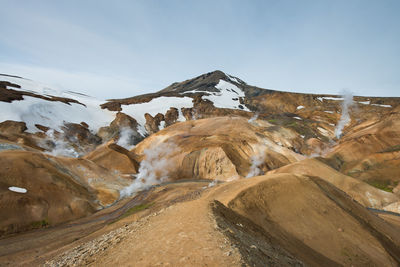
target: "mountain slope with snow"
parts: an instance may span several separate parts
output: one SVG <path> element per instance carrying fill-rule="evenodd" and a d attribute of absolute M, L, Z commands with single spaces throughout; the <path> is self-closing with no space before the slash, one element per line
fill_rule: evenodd
<path fill-rule="evenodd" d="M 84 122 L 88 124 L 90 129 L 95 132 L 101 127 L 108 125 L 114 118 L 114 113 L 107 110 L 103 110 L 99 107 L 103 102 L 94 98 L 80 94 L 58 90 L 36 82 L 26 79 L 0 75 L 0 81 L 6 81 L 20 86 L 21 88 L 6 86 L 5 90 L 16 90 L 22 93 L 29 92 L 39 96 L 51 97 L 55 97 L 63 99 L 73 99 L 78 103 L 66 103 L 59 101 L 51 101 L 37 97 L 24 95 L 22 96 L 23 100 L 15 100 L 10 103 L 4 102 L 0 102 L 0 108 L 2 111 L 0 114 L 0 121 L 11 120 L 25 122 L 29 132 L 35 132 L 39 130 L 34 125 L 39 124 L 57 130 L 65 123 L 79 123 Z"/>
<path fill-rule="evenodd" d="M 307 264 L 311 266 L 351 265 L 360 266 L 394 266 L 400 262 L 400 235 L 398 230 L 400 209 L 400 98 L 386 98 L 289 93 L 264 89 L 248 85 L 239 79 L 218 70 L 191 79 L 173 84 L 158 92 L 121 99 L 102 101 L 79 93 L 61 90 L 19 77 L 0 75 L 0 258 L 0 265 L 24 264 L 31 266 L 47 264 L 52 265 L 118 264 L 157 265 L 161 262 L 174 265 L 251 266 L 279 265 Z M 63 253 L 62 257 L 54 258 L 57 253 Z"/>
<path fill-rule="evenodd" d="M 3 82 L 3 89 L 19 91 L 22 95 L 22 100 L 13 100 L 11 103 L 0 101 L 0 109 L 4 111 L 0 115 L 0 122 L 7 120 L 22 121 L 26 123 L 28 128 L 28 132 L 34 132 L 38 131 L 34 124 L 45 126 L 59 131 L 64 123 L 79 123 L 83 122 L 89 125 L 89 129 L 95 133 L 102 127 L 107 126 L 112 122 L 115 117 L 116 112 L 106 108 L 102 108 L 104 104 L 117 101 L 102 101 L 86 95 L 69 91 L 65 91 L 23 78 L 5 75 L 0 75 L 0 81 L 11 83 L 11 86 Z M 212 101 L 216 107 L 221 108 L 249 110 L 240 103 L 239 99 L 245 96 L 243 91 L 235 85 L 239 80 L 223 74 L 228 81 L 220 79 L 204 91 L 196 89 L 193 93 L 186 88 L 185 91 L 179 90 L 171 94 L 167 94 L 159 93 L 147 101 L 124 102 L 122 99 L 119 110 L 137 120 L 142 133 L 146 133 L 144 126 L 146 124 L 145 113 L 149 113 L 153 117 L 159 113 L 164 114 L 172 107 L 177 109 L 180 114 L 177 121 L 185 121 L 181 111 L 182 108 L 193 108 L 192 100 L 195 95 L 202 95 L 206 99 Z M 65 99 L 75 101 L 74 103 L 60 101 Z M 23 95 L 24 93 L 28 93 L 31 95 Z M 54 101 L 49 101 L 46 97 Z"/>

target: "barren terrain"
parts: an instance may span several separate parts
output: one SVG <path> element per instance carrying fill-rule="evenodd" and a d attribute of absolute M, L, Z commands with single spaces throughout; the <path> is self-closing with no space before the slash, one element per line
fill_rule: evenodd
<path fill-rule="evenodd" d="M 303 94 L 274 91 L 249 85 L 240 79 L 217 70 L 185 81 L 173 84 L 158 92 L 121 99 L 101 101 L 76 93 L 49 89 L 21 77 L 0 75 L 0 88 L 4 94 L 0 101 L 2 112 L 0 120 L 0 266 L 11 266 L 111 266 L 399 266 L 400 259 L 400 98 L 392 98 Z"/>

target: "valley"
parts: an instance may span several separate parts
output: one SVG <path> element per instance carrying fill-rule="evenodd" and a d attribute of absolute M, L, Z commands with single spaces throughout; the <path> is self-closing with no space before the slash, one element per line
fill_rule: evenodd
<path fill-rule="evenodd" d="M 399 266 L 400 259 L 400 97 L 378 97 L 290 93 L 256 87 L 221 71 L 214 71 L 169 86 L 157 92 L 120 99 L 99 100 L 76 92 L 59 90 L 18 76 L 0 75 L 0 262 L 0 266 L 79 266 L 83 265 L 104 266 L 266 266 Z"/>

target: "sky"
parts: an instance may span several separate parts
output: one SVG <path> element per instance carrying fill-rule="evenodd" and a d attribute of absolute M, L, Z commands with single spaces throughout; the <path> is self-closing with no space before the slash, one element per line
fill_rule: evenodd
<path fill-rule="evenodd" d="M 62 89 L 81 92 L 103 99 L 128 97 L 160 90 L 174 82 L 186 80 L 214 70 L 221 70 L 259 87 L 285 91 L 335 94 L 347 89 L 356 95 L 373 96 L 400 96 L 400 1 L 396 0 L 253 0 L 249 1 L 235 0 L 192 1 L 178 0 L 159 1 L 147 0 L 118 0 L 114 1 L 92 0 L 17 0 L 0 0 L 0 73 L 22 76 Z"/>

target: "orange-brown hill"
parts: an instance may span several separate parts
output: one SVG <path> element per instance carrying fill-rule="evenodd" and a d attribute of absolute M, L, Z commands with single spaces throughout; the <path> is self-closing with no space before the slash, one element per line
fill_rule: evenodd
<path fill-rule="evenodd" d="M 119 190 L 131 182 L 118 176 L 112 172 L 85 159 L 54 157 L 38 152 L 18 150 L 6 150 L 0 152 L 0 235 L 7 234 L 50 225 L 54 225 L 86 216 L 95 212 L 100 209 L 113 203 L 119 199 Z M 27 193 L 12 192 L 9 187 L 17 187 L 27 189 Z"/>
<path fill-rule="evenodd" d="M 127 217 L 122 227 L 70 249 L 47 263 L 48 265 L 61 264 L 93 264 L 97 266 L 121 265 L 142 266 L 166 265 L 181 266 L 263 266 L 267 265 L 286 266 L 339 266 L 343 265 L 364 266 L 397 266 L 400 262 L 400 233 L 399 228 L 384 221 L 366 209 L 333 185 L 319 178 L 292 174 L 270 174 L 263 176 L 224 183 L 203 190 L 199 197 L 181 201 L 139 219 L 135 216 Z M 159 193 L 167 190 L 160 188 Z"/>
<path fill-rule="evenodd" d="M 280 127 L 275 127 L 267 122 L 249 122 L 246 118 L 238 117 L 217 117 L 213 118 L 177 123 L 150 136 L 138 144 L 132 151 L 139 156 L 143 158 L 142 161 L 150 160 L 153 168 L 157 169 L 157 161 L 161 156 L 168 161 L 168 176 L 174 179 L 192 178 L 207 179 L 230 180 L 235 179 L 239 176 L 248 176 L 254 170 L 256 158 L 260 158 L 263 163 L 259 165 L 260 172 L 279 167 L 303 158 L 303 156 L 295 152 L 295 147 L 301 145 L 301 139 L 296 132 Z"/>

